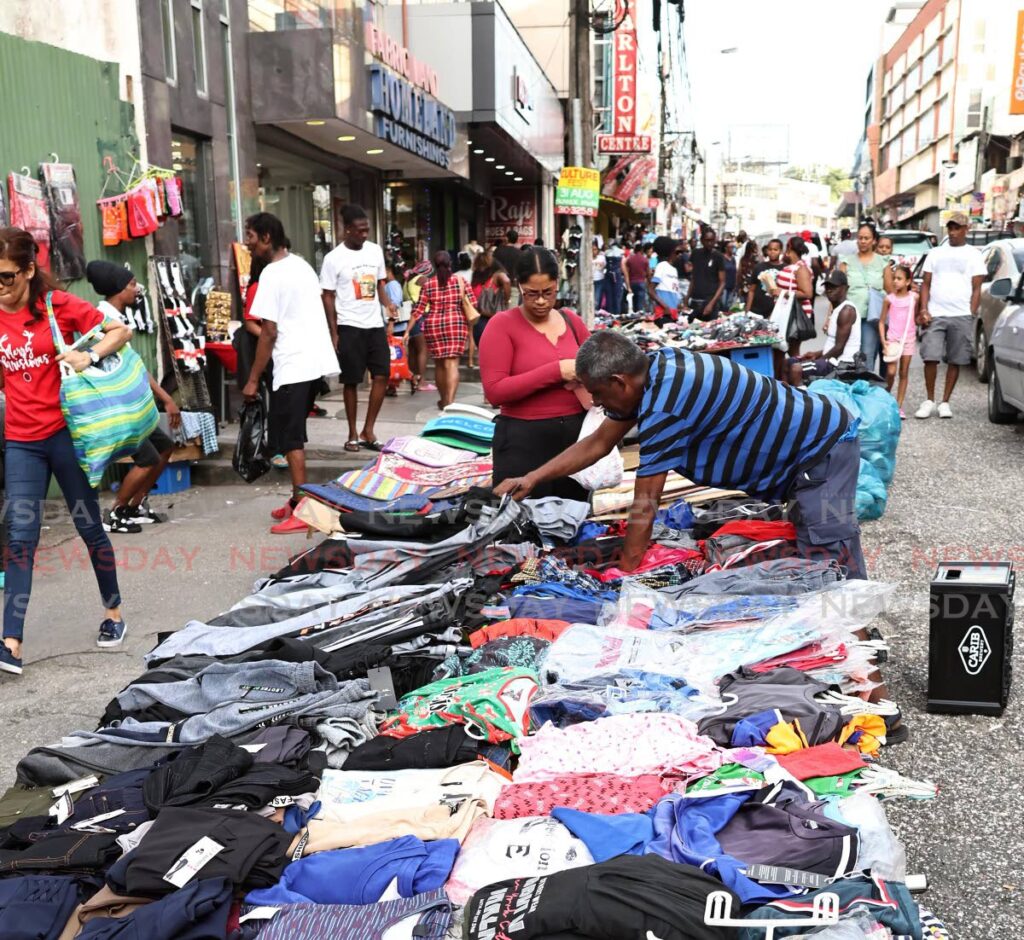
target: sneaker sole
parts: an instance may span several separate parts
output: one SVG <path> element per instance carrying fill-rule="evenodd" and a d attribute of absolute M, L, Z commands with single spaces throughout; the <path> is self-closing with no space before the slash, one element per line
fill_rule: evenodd
<path fill-rule="evenodd" d="M 23 672 L 23 667 L 15 666 L 4 662 L 0 662 L 0 670 L 9 674 L 16 675 L 21 675 Z"/>
<path fill-rule="evenodd" d="M 119 647 L 123 644 L 128 629 L 125 629 L 120 638 L 116 640 L 105 640 L 97 637 L 96 643 L 97 647 L 107 649 Z"/>

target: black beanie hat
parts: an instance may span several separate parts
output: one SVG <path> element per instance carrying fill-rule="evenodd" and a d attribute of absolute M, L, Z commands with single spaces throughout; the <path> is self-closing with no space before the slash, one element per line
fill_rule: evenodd
<path fill-rule="evenodd" d="M 115 295 L 124 289 L 134 277 L 133 273 L 123 266 L 105 260 L 95 260 L 88 263 L 86 270 L 86 276 L 90 284 L 99 295 L 105 298 Z"/>

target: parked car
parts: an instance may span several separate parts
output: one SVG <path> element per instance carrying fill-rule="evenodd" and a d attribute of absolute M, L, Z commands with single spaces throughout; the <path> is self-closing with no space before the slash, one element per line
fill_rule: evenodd
<path fill-rule="evenodd" d="M 985 355 L 990 363 L 990 377 L 988 385 L 988 418 L 993 424 L 1013 423 L 1024 410 L 1024 275 L 1015 282 L 1009 277 L 998 278 L 990 284 L 990 293 L 996 298 L 1003 299 L 1007 304 L 994 324 Z"/>
<path fill-rule="evenodd" d="M 1007 305 L 1008 290 L 1004 296 L 998 296 L 993 290 L 994 285 L 1004 279 L 1008 280 L 1011 286 L 1018 284 L 1024 271 L 1024 238 L 1004 238 L 992 242 L 982 249 L 987 273 L 982 288 L 978 315 L 975 319 L 974 344 L 978 381 L 989 382 L 991 373 L 991 361 L 988 356 L 989 338 L 993 335 L 994 327 Z M 1000 295 L 1005 288 L 1004 284 L 1000 289 Z"/>
<path fill-rule="evenodd" d="M 967 244 L 981 248 L 1000 240 L 1008 239 L 1013 237 L 1013 232 L 1005 229 L 969 229 L 967 237 Z"/>
<path fill-rule="evenodd" d="M 879 237 L 887 237 L 893 242 L 893 261 L 898 264 L 906 264 L 913 270 L 934 245 L 934 237 L 929 232 L 914 230 L 884 230 L 879 233 Z"/>

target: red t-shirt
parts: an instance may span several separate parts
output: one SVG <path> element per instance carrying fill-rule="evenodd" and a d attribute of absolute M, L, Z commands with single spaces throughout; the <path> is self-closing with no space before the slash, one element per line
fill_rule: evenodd
<path fill-rule="evenodd" d="M 252 316 L 251 311 L 258 287 L 258 281 L 253 281 L 248 284 L 245 298 L 243 316 L 245 320 L 252 320 L 258 322 L 263 321 L 259 318 Z"/>
<path fill-rule="evenodd" d="M 641 251 L 633 251 L 626 259 L 626 265 L 629 276 L 630 283 L 632 284 L 645 282 L 650 271 L 650 263 L 646 254 Z"/>
<path fill-rule="evenodd" d="M 42 317 L 37 323 L 31 319 L 27 306 L 14 313 L 0 312 L 0 364 L 3 368 L 6 403 L 6 438 L 15 441 L 35 441 L 49 437 L 66 425 L 60 406 L 60 374 L 55 348 L 45 304 L 40 302 Z M 66 343 L 74 342 L 75 334 L 84 334 L 105 320 L 104 315 L 89 303 L 71 294 L 59 290 L 53 292 L 52 304 L 57 322 Z"/>
<path fill-rule="evenodd" d="M 571 311 L 563 311 L 570 322 L 555 344 L 531 325 L 519 307 L 497 313 L 491 317 L 481 339 L 479 354 L 480 375 L 486 398 L 491 405 L 499 407 L 502 415 L 518 419 L 535 420 L 579 414 L 583 409 L 576 395 L 564 387 L 559 365 L 560 360 L 575 359 L 579 346 L 590 336 L 590 332 L 579 317 Z M 552 316 L 560 318 L 559 311 L 553 311 Z"/>

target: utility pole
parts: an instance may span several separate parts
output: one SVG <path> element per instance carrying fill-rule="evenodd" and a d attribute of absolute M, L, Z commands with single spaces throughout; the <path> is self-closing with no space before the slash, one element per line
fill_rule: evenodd
<path fill-rule="evenodd" d="M 594 135 L 589 0 L 571 0 L 571 40 L 570 47 L 572 62 L 570 77 L 571 160 L 574 166 L 592 168 L 594 164 Z M 594 305 L 592 244 L 594 235 L 593 220 L 585 216 L 576 216 L 582 231 L 579 263 L 577 269 L 579 281 L 579 314 L 589 329 L 594 327 Z"/>

